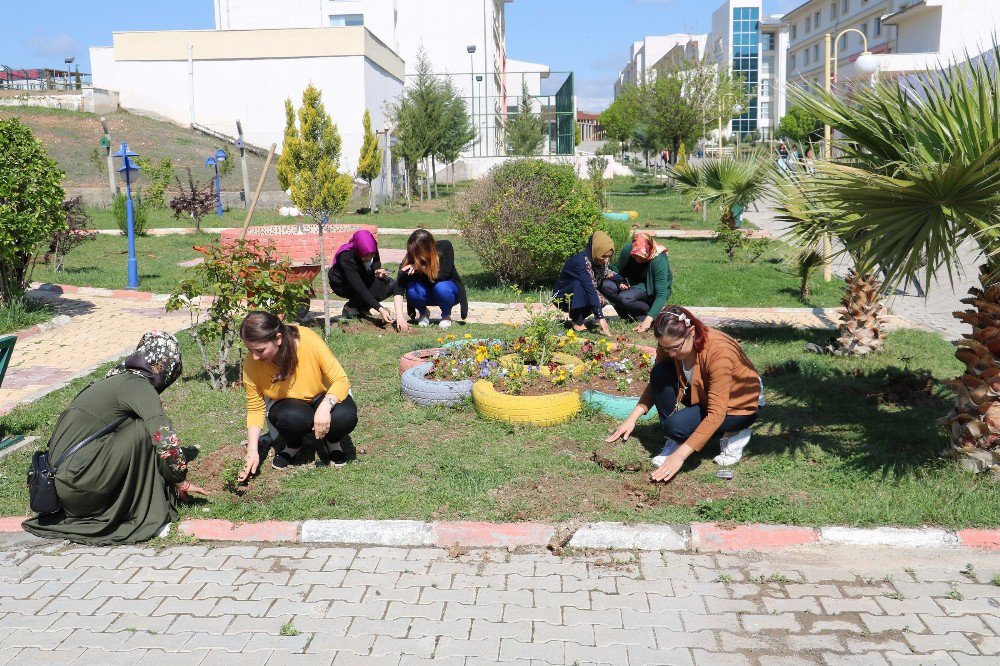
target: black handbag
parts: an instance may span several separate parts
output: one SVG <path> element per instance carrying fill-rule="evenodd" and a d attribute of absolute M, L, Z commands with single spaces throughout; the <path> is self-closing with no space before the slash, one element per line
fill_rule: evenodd
<path fill-rule="evenodd" d="M 74 454 L 87 445 L 113 431 L 123 424 L 129 417 L 123 416 L 73 446 L 51 466 L 49 459 L 48 451 L 36 451 L 33 455 L 27 474 L 27 483 L 29 491 L 30 507 L 33 512 L 42 515 L 46 515 L 56 513 L 61 510 L 61 505 L 56 492 L 55 479 L 59 467 Z"/>

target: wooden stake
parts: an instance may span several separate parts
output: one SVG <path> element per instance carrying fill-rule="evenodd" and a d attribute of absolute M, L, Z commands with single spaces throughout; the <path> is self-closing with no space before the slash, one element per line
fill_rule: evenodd
<path fill-rule="evenodd" d="M 256 207 L 260 195 L 272 160 L 276 150 L 276 144 L 272 143 L 254 195 L 246 216 L 241 236 L 241 239 L 245 239 L 249 224 Z"/>

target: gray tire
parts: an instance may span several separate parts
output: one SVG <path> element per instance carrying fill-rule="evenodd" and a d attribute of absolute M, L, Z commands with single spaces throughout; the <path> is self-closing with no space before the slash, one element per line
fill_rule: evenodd
<path fill-rule="evenodd" d="M 454 405 L 472 394 L 472 380 L 448 381 L 427 380 L 424 376 L 432 370 L 434 364 L 428 363 L 423 363 L 404 372 L 401 377 L 401 391 L 403 396 L 415 404 L 424 406 L 431 405 Z"/>

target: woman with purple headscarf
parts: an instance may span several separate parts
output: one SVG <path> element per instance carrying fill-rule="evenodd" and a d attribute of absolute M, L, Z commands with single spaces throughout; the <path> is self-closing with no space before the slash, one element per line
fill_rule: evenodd
<path fill-rule="evenodd" d="M 346 317 L 357 317 L 371 310 L 377 310 L 383 321 L 387 324 L 393 320 L 391 313 L 381 302 L 393 293 L 394 281 L 390 279 L 386 270 L 382 268 L 376 238 L 368 230 L 359 230 L 353 234 L 349 242 L 340 247 L 337 251 L 328 274 L 330 285 L 335 294 L 348 299 L 342 313 Z"/>

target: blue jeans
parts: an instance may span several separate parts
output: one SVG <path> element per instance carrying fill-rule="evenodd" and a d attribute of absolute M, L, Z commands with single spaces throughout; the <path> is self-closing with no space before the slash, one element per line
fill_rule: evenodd
<path fill-rule="evenodd" d="M 409 306 L 418 312 L 421 317 L 428 316 L 427 310 L 429 306 L 436 306 L 440 308 L 443 319 L 450 319 L 451 311 L 458 301 L 459 289 L 455 283 L 449 280 L 439 281 L 430 286 L 426 282 L 414 280 L 410 282 L 406 289 L 406 298 Z"/>
<path fill-rule="evenodd" d="M 679 443 L 685 442 L 695 431 L 707 415 L 707 404 L 700 404 L 676 410 L 679 382 L 673 361 L 667 361 L 654 366 L 650 373 L 650 382 L 652 386 L 654 402 L 658 412 L 662 429 L 665 436 Z M 736 432 L 750 427 L 757 419 L 759 412 L 746 415 L 728 414 L 719 428 L 713 435 L 713 439 L 727 432 Z"/>

